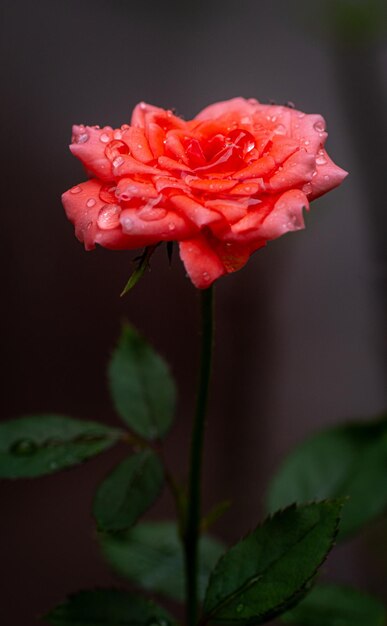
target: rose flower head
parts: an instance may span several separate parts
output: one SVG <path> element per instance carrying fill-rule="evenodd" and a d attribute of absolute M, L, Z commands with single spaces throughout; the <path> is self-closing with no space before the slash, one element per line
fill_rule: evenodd
<path fill-rule="evenodd" d="M 112 249 L 133 249 L 157 245 L 161 242 L 175 241 L 179 243 L 180 256 L 194 285 L 199 288 L 206 288 L 219 277 L 242 268 L 253 252 L 287 232 L 304 228 L 303 209 L 308 209 L 310 201 L 339 185 L 347 173 L 331 161 L 324 147 L 327 136 L 324 119 L 319 115 L 309 115 L 286 106 L 264 105 L 253 99 L 237 98 L 208 106 L 192 120 L 186 121 L 166 110 L 142 102 L 134 108 L 130 125 L 124 124 L 121 128 L 74 126 L 70 151 L 82 161 L 91 178 L 64 193 L 62 199 L 67 216 L 74 225 L 77 238 L 90 250 L 97 244 Z"/>

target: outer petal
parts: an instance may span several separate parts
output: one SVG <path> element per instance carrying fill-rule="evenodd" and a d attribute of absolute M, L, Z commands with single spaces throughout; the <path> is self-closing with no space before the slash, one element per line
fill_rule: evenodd
<path fill-rule="evenodd" d="M 270 178 L 269 185 L 271 190 L 275 192 L 293 188 L 304 184 L 312 180 L 313 175 L 316 166 L 315 161 L 315 157 L 304 150 L 301 149 L 288 158 L 284 163 L 281 170 L 279 170 Z"/>
<path fill-rule="evenodd" d="M 314 199 L 336 187 L 345 179 L 348 173 L 333 162 L 327 154 L 325 150 L 321 150 L 316 159 L 316 174 L 312 179 L 310 184 L 311 190 L 308 196 L 310 199 Z"/>
<path fill-rule="evenodd" d="M 114 140 L 114 132 L 121 132 L 115 131 L 110 127 L 105 127 L 102 129 L 95 127 L 73 126 L 73 142 L 70 146 L 71 153 L 81 160 L 87 170 L 99 179 L 107 181 L 114 178 L 110 161 L 105 154 L 105 150 L 108 143 Z"/>
<path fill-rule="evenodd" d="M 120 220 L 123 233 L 137 242 L 141 242 L 135 246 L 137 247 L 149 245 L 162 241 L 184 240 L 193 237 L 198 233 L 198 229 L 186 219 L 173 211 L 168 211 L 160 207 L 148 207 L 146 205 L 140 209 L 123 209 Z"/>
<path fill-rule="evenodd" d="M 95 246 L 95 239 L 98 229 L 97 222 L 99 212 L 105 203 L 100 199 L 99 194 L 102 184 L 94 178 L 74 187 L 66 192 L 62 196 L 62 201 L 67 217 L 75 225 L 75 234 L 79 241 L 83 242 L 86 250 L 92 250 Z"/>
<path fill-rule="evenodd" d="M 181 242 L 179 246 L 181 260 L 183 261 L 186 270 L 191 280 L 196 287 L 200 289 L 208 288 L 215 280 L 228 272 L 219 257 L 209 244 L 204 236 L 199 236 L 197 238 Z"/>
<path fill-rule="evenodd" d="M 304 223 L 302 211 L 309 208 L 309 203 L 305 194 L 299 190 L 290 190 L 281 195 L 275 204 L 273 210 L 267 215 L 259 229 L 259 236 L 265 240 L 271 240 L 279 237 L 287 232 L 299 230 L 304 228 Z"/>

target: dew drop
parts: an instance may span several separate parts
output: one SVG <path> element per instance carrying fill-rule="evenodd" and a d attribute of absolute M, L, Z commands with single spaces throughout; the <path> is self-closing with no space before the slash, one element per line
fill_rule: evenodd
<path fill-rule="evenodd" d="M 236 612 L 239 613 L 243 612 L 244 608 L 244 605 L 242 604 L 238 604 L 236 608 Z"/>
<path fill-rule="evenodd" d="M 70 193 L 75 194 L 80 193 L 82 190 L 80 186 L 77 186 L 73 187 L 70 191 Z"/>
<path fill-rule="evenodd" d="M 325 181 L 329 181 L 330 178 L 329 175 L 324 175 L 324 179 Z"/>
<path fill-rule="evenodd" d="M 284 125 L 282 124 L 278 124 L 274 129 L 274 133 L 277 134 L 282 135 L 286 133 L 286 129 Z"/>
<path fill-rule="evenodd" d="M 119 156 L 115 158 L 112 163 L 113 165 L 113 167 L 117 168 L 121 166 L 124 162 L 124 158 L 121 156 Z"/>
<path fill-rule="evenodd" d="M 121 140 L 122 138 L 122 134 L 120 130 L 116 130 L 115 132 L 114 130 L 113 136 L 115 140 Z"/>
<path fill-rule="evenodd" d="M 100 229 L 105 230 L 109 230 L 117 227 L 120 223 L 120 219 L 121 209 L 118 205 L 112 204 L 105 204 L 100 210 L 98 215 L 97 224 Z"/>
<path fill-rule="evenodd" d="M 164 218 L 167 214 L 166 210 L 160 207 L 154 207 L 145 205 L 144 207 L 140 209 L 138 215 L 142 220 L 147 222 L 159 220 Z"/>
<path fill-rule="evenodd" d="M 203 272 L 202 277 L 205 282 L 208 282 L 210 280 L 210 276 L 208 272 Z"/>
<path fill-rule="evenodd" d="M 325 165 L 327 162 L 325 156 L 325 154 L 323 150 L 320 150 L 317 155 L 316 162 L 317 165 Z"/>
<path fill-rule="evenodd" d="M 86 143 L 88 141 L 89 137 L 88 133 L 81 133 L 75 137 L 75 143 L 80 144 Z"/>
<path fill-rule="evenodd" d="M 303 187 L 303 192 L 306 194 L 308 194 L 312 192 L 312 187 L 311 183 L 306 183 Z"/>
<path fill-rule="evenodd" d="M 121 221 L 121 222 L 123 229 L 126 233 L 131 230 L 132 230 L 134 225 L 133 221 L 130 217 L 124 216 Z"/>
<path fill-rule="evenodd" d="M 35 453 L 37 449 L 37 444 L 33 440 L 29 439 L 21 439 L 15 442 L 14 442 L 10 449 L 11 453 L 17 456 L 29 456 Z"/>
<path fill-rule="evenodd" d="M 310 142 L 309 140 L 304 140 L 304 142 L 303 142 L 305 146 L 307 146 L 311 143 Z"/>
<path fill-rule="evenodd" d="M 315 122 L 313 126 L 313 127 L 317 132 L 321 133 L 325 131 L 325 125 L 323 121 L 322 120 L 318 120 L 320 121 Z"/>
<path fill-rule="evenodd" d="M 108 134 L 104 133 L 102 133 L 99 138 L 102 143 L 108 143 L 110 140 L 110 138 Z"/>
<path fill-rule="evenodd" d="M 176 227 L 174 223 L 173 222 L 169 222 L 168 224 L 168 228 L 170 231 L 174 231 Z"/>
<path fill-rule="evenodd" d="M 92 207 L 96 204 L 96 200 L 93 198 L 89 198 L 86 203 L 86 206 L 90 208 Z"/>
<path fill-rule="evenodd" d="M 298 118 L 301 119 L 305 117 L 305 113 L 303 112 L 298 112 L 297 115 Z"/>

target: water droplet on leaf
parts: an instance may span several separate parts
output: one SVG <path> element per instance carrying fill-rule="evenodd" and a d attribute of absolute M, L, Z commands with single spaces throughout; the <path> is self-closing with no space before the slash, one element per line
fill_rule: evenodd
<path fill-rule="evenodd" d="M 13 454 L 17 456 L 28 456 L 33 455 L 36 451 L 38 447 L 34 441 L 30 439 L 22 439 L 17 441 L 11 446 L 10 451 Z"/>

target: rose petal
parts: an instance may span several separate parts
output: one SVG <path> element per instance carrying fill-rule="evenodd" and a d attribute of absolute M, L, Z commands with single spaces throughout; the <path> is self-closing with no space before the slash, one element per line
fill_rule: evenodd
<path fill-rule="evenodd" d="M 116 189 L 115 194 L 117 198 L 121 201 L 126 202 L 133 198 L 145 198 L 149 199 L 153 198 L 157 198 L 159 195 L 152 182 L 143 182 L 137 181 L 133 179 L 127 178 L 122 178 L 119 182 Z"/>
<path fill-rule="evenodd" d="M 249 166 L 238 171 L 232 176 L 234 179 L 243 180 L 249 178 L 264 177 L 268 175 L 275 167 L 275 161 L 269 154 L 268 156 L 264 156 L 255 161 Z"/>
<path fill-rule="evenodd" d="M 198 236 L 197 238 L 180 242 L 179 247 L 180 257 L 191 280 L 196 287 L 200 289 L 206 289 L 218 278 L 226 273 L 226 269 L 218 256 L 206 240 L 204 236 Z"/>
<path fill-rule="evenodd" d="M 83 242 L 86 250 L 92 250 L 95 246 L 95 236 L 98 229 L 97 222 L 99 212 L 105 203 L 98 195 L 102 186 L 100 182 L 94 179 L 82 183 L 65 192 L 62 196 L 62 201 L 67 217 L 75 225 L 75 234 L 79 241 Z"/>
<path fill-rule="evenodd" d="M 134 158 L 142 163 L 146 164 L 154 160 L 154 156 L 151 150 L 147 139 L 144 132 L 141 128 L 131 127 L 124 133 L 123 138 L 128 145 L 131 153 Z"/>
<path fill-rule="evenodd" d="M 316 166 L 315 161 L 315 157 L 311 154 L 302 149 L 296 152 L 285 161 L 281 169 L 276 172 L 269 180 L 269 187 L 271 190 L 276 192 L 305 184 L 311 180 Z"/>
<path fill-rule="evenodd" d="M 120 155 L 112 162 L 113 172 L 116 177 L 121 177 L 129 175 L 137 174 L 144 175 L 153 175 L 162 174 L 162 171 L 158 168 L 147 165 L 138 161 L 129 155 Z"/>
<path fill-rule="evenodd" d="M 147 219 L 141 217 L 144 213 L 145 206 L 139 209 L 124 209 L 121 214 L 121 225 L 123 233 L 140 241 L 140 246 L 145 246 L 162 241 L 187 239 L 194 236 L 199 231 L 195 226 L 182 216 L 173 211 L 165 210 L 159 215 L 164 215 L 157 219 L 149 219 L 150 210 Z M 154 211 L 157 211 L 157 207 L 154 207 Z"/>
<path fill-rule="evenodd" d="M 311 200 L 316 198 L 336 187 L 345 179 L 348 173 L 333 162 L 327 154 L 325 150 L 323 150 L 317 160 L 316 174 L 312 179 L 310 184 L 311 188 L 310 192 L 308 196 Z"/>
<path fill-rule="evenodd" d="M 186 176 L 183 181 L 192 188 L 192 189 L 202 191 L 206 193 L 220 193 L 231 190 L 236 184 L 236 180 L 220 179 L 211 178 L 207 179 L 203 179 L 192 176 Z"/>
<path fill-rule="evenodd" d="M 180 214 L 183 215 L 200 228 L 206 226 L 215 222 L 224 221 L 224 217 L 217 212 L 211 210 L 206 208 L 201 204 L 189 197 L 184 195 L 176 195 L 170 198 L 170 202 L 178 209 Z"/>
<path fill-rule="evenodd" d="M 299 190 L 290 190 L 281 195 L 276 202 L 272 211 L 267 215 L 259 229 L 259 234 L 262 239 L 269 240 L 277 238 L 290 231 L 296 231 L 304 228 L 303 209 L 309 209 L 309 203 L 305 194 Z"/>
<path fill-rule="evenodd" d="M 105 154 L 105 150 L 108 143 L 114 139 L 112 127 L 105 127 L 102 129 L 95 127 L 75 126 L 73 128 L 73 142 L 70 146 L 71 153 L 81 160 L 86 169 L 101 180 L 113 180 L 113 174 L 111 164 Z"/>

